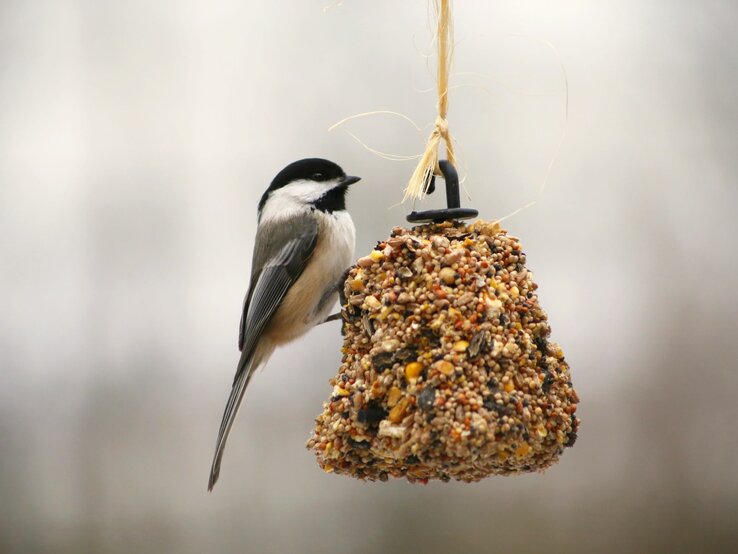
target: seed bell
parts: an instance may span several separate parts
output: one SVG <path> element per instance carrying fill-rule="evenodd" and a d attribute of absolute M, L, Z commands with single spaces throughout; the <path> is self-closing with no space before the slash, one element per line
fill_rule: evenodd
<path fill-rule="evenodd" d="M 333 393 L 320 414 L 308 443 L 323 470 L 370 480 L 386 480 L 391 476 L 426 483 L 429 479 L 475 481 L 491 475 L 503 475 L 542 470 L 556 462 L 566 447 L 575 444 L 579 422 L 575 415 L 578 400 L 561 347 L 549 341 L 550 329 L 545 312 L 541 309 L 532 276 L 525 266 L 526 258 L 517 239 L 496 224 L 479 220 L 467 225 L 459 220 L 477 216 L 476 210 L 460 207 L 458 179 L 454 166 L 443 160 L 439 165 L 445 179 L 448 209 L 410 213 L 408 221 L 421 224 L 411 229 L 398 228 L 350 270 L 343 290 L 342 309 L 344 341 L 342 366 L 331 382 Z"/>

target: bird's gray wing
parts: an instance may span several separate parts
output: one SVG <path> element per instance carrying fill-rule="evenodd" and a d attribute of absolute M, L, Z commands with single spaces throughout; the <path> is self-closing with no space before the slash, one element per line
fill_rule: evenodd
<path fill-rule="evenodd" d="M 289 288 L 300 276 L 317 243 L 318 225 L 314 217 L 307 213 L 290 219 L 288 224 L 272 223 L 261 226 L 257 234 L 253 255 L 251 280 L 248 292 L 244 300 L 239 330 L 238 348 L 243 352 L 249 350 L 247 341 L 256 341 Z"/>
<path fill-rule="evenodd" d="M 239 346 L 241 353 L 230 396 L 227 403 L 220 428 L 209 483 L 209 491 L 213 488 L 219 474 L 224 447 L 253 371 L 261 360 L 255 359 L 255 353 L 264 330 L 290 288 L 302 273 L 315 248 L 318 232 L 317 222 L 309 215 L 290 219 L 289 225 L 279 224 L 262 225 L 257 234 L 254 252 L 251 284 L 244 303 L 239 335 Z"/>

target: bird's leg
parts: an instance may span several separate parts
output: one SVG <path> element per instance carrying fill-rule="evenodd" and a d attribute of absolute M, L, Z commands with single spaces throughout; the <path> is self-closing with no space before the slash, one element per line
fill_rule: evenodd
<path fill-rule="evenodd" d="M 351 268 L 348 268 L 341 277 L 336 284 L 336 288 L 339 295 L 339 301 L 341 306 L 345 305 L 347 302 L 344 292 L 344 288 L 343 286 L 345 282 L 348 277 Z M 321 324 L 337 320 L 342 318 L 340 311 L 329 316 L 318 324 Z"/>
<path fill-rule="evenodd" d="M 326 323 L 340 319 L 342 317 L 340 312 L 338 312 L 327 317 L 326 319 L 319 323 L 320 324 Z"/>

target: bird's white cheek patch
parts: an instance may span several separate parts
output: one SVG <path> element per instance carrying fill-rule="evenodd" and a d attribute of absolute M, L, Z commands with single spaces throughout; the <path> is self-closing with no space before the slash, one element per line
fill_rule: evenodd
<path fill-rule="evenodd" d="M 310 210 L 310 206 L 296 200 L 295 198 L 288 195 L 279 195 L 273 192 L 264 206 L 261 215 L 261 223 L 263 224 L 281 220 L 282 221 L 305 213 Z"/>
<path fill-rule="evenodd" d="M 271 193 L 262 211 L 262 221 L 284 219 L 304 212 L 310 208 L 310 204 L 318 200 L 337 185 L 338 181 L 317 182 L 304 180 L 299 180 L 291 183 Z"/>

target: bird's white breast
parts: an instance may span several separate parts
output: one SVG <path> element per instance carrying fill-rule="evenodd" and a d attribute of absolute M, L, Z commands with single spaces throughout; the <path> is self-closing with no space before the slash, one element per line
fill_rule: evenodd
<path fill-rule="evenodd" d="M 324 229 L 326 246 L 328 246 L 334 254 L 335 261 L 331 266 L 331 270 L 332 274 L 339 278 L 353 261 L 355 246 L 355 227 L 349 214 L 345 211 L 337 211 L 339 212 L 327 213 L 318 212 L 318 217 L 322 219 L 320 225 Z"/>

